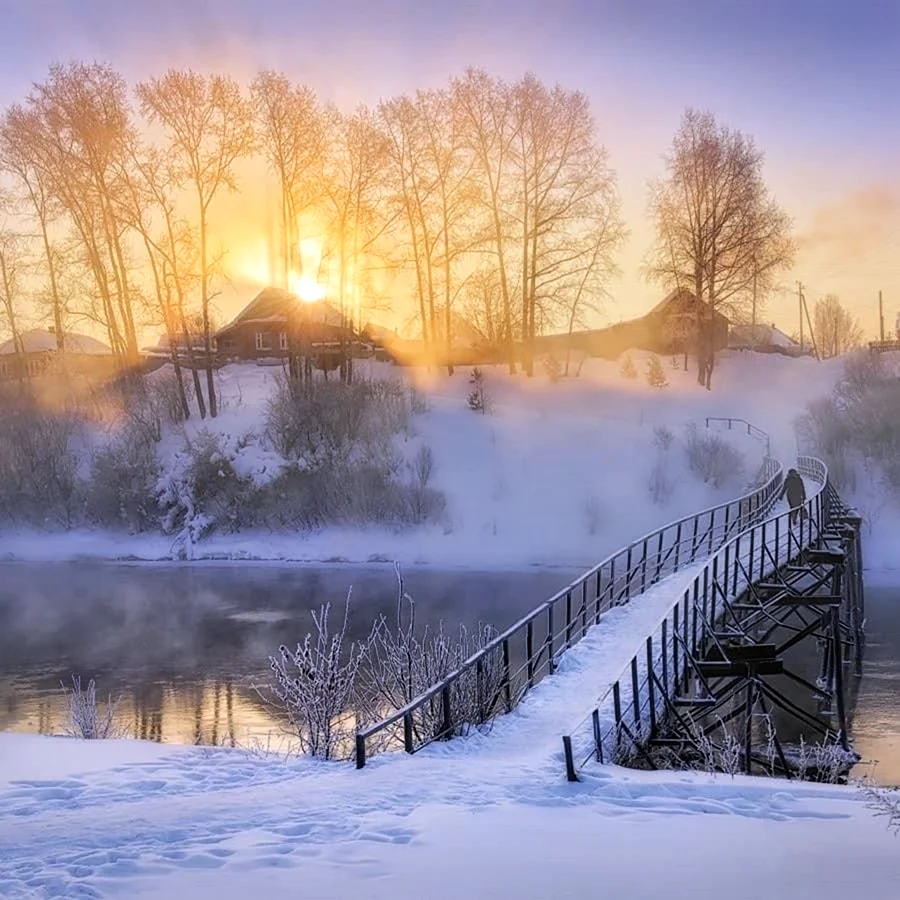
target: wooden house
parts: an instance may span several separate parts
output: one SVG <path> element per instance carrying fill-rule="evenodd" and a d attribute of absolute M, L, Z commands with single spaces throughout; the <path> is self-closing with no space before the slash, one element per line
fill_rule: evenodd
<path fill-rule="evenodd" d="M 284 360 L 300 348 L 306 348 L 316 367 L 328 370 L 336 367 L 343 347 L 352 355 L 365 355 L 366 346 L 357 333 L 342 323 L 339 311 L 328 302 L 320 301 L 310 303 L 302 301 L 297 295 L 278 288 L 269 287 L 260 292 L 234 320 L 216 332 L 215 336 L 218 358 L 223 361 L 235 360 L 265 362 Z"/>

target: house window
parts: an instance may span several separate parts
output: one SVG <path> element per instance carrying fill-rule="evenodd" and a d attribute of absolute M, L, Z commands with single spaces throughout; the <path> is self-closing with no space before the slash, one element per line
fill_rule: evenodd
<path fill-rule="evenodd" d="M 221 346 L 224 351 L 232 351 L 236 349 L 236 342 L 235 338 L 231 337 L 227 337 L 222 340 Z"/>
<path fill-rule="evenodd" d="M 255 345 L 257 351 L 270 350 L 271 348 L 271 334 L 264 332 L 257 332 L 255 336 Z"/>
<path fill-rule="evenodd" d="M 280 350 L 285 351 L 289 350 L 288 343 L 288 336 L 286 332 L 281 332 L 279 336 L 279 344 Z"/>

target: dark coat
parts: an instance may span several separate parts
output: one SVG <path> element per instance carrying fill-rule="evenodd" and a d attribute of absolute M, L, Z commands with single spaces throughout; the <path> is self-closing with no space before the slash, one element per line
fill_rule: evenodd
<path fill-rule="evenodd" d="M 785 479 L 779 500 L 787 496 L 789 505 L 793 508 L 801 506 L 806 500 L 806 496 L 805 485 L 801 476 L 796 473 L 789 473 Z"/>

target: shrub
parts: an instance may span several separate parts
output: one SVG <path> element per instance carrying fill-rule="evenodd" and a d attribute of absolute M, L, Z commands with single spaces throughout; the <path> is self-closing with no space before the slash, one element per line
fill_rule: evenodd
<path fill-rule="evenodd" d="M 467 405 L 471 410 L 485 414 L 489 411 L 490 402 L 486 390 L 484 373 L 478 368 L 473 368 L 469 381 L 472 388 L 467 399 Z"/>
<path fill-rule="evenodd" d="M 127 430 L 117 439 L 94 453 L 87 493 L 87 511 L 90 518 L 102 525 L 125 525 L 133 531 L 141 531 L 158 522 L 159 509 L 154 496 L 155 488 L 161 470 L 153 446 L 132 428 Z"/>
<path fill-rule="evenodd" d="M 622 376 L 629 379 L 636 379 L 638 374 L 637 369 L 630 354 L 624 359 L 619 371 Z"/>
<path fill-rule="evenodd" d="M 314 629 L 292 652 L 282 645 L 277 656 L 270 656 L 270 665 L 274 678 L 271 687 L 273 701 L 285 715 L 305 754 L 324 759 L 351 758 L 354 747 L 352 738 L 356 725 L 351 706 L 355 693 L 356 678 L 365 650 L 365 645 L 347 641 L 350 601 L 348 593 L 341 628 L 334 631 L 329 624 L 330 604 L 325 604 L 312 614 Z"/>
<path fill-rule="evenodd" d="M 190 461 L 186 471 L 187 482 L 190 486 L 196 511 L 209 519 L 212 527 L 218 530 L 235 531 L 243 524 L 248 524 L 248 512 L 254 491 L 252 483 L 238 475 L 228 454 L 224 450 L 222 437 L 202 429 L 189 447 Z"/>
<path fill-rule="evenodd" d="M 400 567 L 395 564 L 398 586 L 395 624 L 392 629 L 384 617 L 377 621 L 372 631 L 360 669 L 360 715 L 364 721 L 378 720 L 387 713 L 405 705 L 460 666 L 466 659 L 486 646 L 498 633 L 491 626 L 479 625 L 473 632 L 461 625 L 457 636 L 451 636 L 440 625 L 436 631 L 426 628 L 417 634 L 415 601 L 404 589 Z M 463 733 L 472 725 L 482 725 L 499 711 L 504 671 L 501 652 L 491 652 L 482 662 L 480 679 L 474 670 L 457 680 L 450 689 L 451 716 L 455 726 L 450 734 L 444 731 L 444 712 L 440 695 L 418 709 L 411 720 L 414 740 L 422 742 Z M 383 733 L 383 740 L 387 742 L 398 735 Z"/>
<path fill-rule="evenodd" d="M 669 475 L 668 458 L 664 453 L 660 453 L 654 463 L 650 473 L 648 487 L 652 502 L 658 505 L 664 505 L 670 500 L 674 490 L 674 483 Z"/>
<path fill-rule="evenodd" d="M 383 447 L 396 435 L 409 430 L 411 413 L 409 396 L 400 384 L 390 381 L 359 381 L 349 384 L 320 380 L 299 383 L 280 375 L 277 380 L 275 393 L 269 402 L 266 431 L 273 445 L 282 456 L 308 469 L 335 468 L 347 462 L 354 456 L 364 455 L 374 447 Z"/>
<path fill-rule="evenodd" d="M 740 476 L 744 469 L 744 458 L 739 451 L 717 435 L 706 433 L 701 433 L 695 423 L 688 425 L 685 448 L 690 469 L 707 483 L 719 488 Z"/>
<path fill-rule="evenodd" d="M 59 524 L 70 525 L 77 516 L 79 505 L 78 458 L 71 447 L 81 422 L 72 414 L 44 409 L 30 395 L 9 393 L 2 398 L 3 404 L 0 410 L 3 426 L 0 430 L 0 516 L 8 521 L 43 525 L 54 521 Z"/>
<path fill-rule="evenodd" d="M 674 442 L 675 437 L 672 431 L 666 425 L 654 426 L 653 433 L 653 446 L 662 451 L 668 451 Z"/>
<path fill-rule="evenodd" d="M 828 465 L 830 478 L 839 489 L 856 490 L 858 464 L 879 469 L 887 487 L 893 492 L 900 484 L 896 461 L 900 452 L 900 382 L 880 353 L 858 353 L 847 358 L 841 379 L 830 396 L 813 401 L 795 424 L 798 440 L 807 452 L 818 454 Z"/>
<path fill-rule="evenodd" d="M 61 681 L 60 685 L 66 699 L 66 717 L 65 730 L 68 735 L 85 739 L 110 739 L 120 736 L 121 730 L 115 725 L 115 718 L 118 702 L 108 698 L 105 711 L 101 713 L 97 702 L 95 681 L 91 678 L 86 690 L 82 690 L 80 676 L 72 676 L 72 688 L 71 693 Z"/>
<path fill-rule="evenodd" d="M 648 361 L 647 370 L 647 381 L 650 386 L 659 389 L 665 388 L 669 385 L 659 357 L 654 354 Z"/>
<path fill-rule="evenodd" d="M 555 384 L 560 380 L 561 374 L 561 365 L 556 356 L 552 354 L 547 354 L 542 360 L 544 371 L 550 382 Z"/>

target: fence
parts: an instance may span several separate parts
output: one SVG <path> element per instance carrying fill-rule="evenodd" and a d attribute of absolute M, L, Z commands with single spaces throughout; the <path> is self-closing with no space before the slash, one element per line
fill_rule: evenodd
<path fill-rule="evenodd" d="M 642 642 L 617 680 L 604 690 L 593 710 L 562 740 L 568 778 L 574 780 L 580 767 L 591 761 L 612 762 L 620 760 L 626 739 L 631 753 L 638 749 L 647 733 L 653 733 L 681 687 L 688 682 L 693 662 L 704 645 L 717 642 L 715 628 L 729 603 L 792 560 L 813 543 L 829 521 L 839 500 L 828 483 L 827 470 L 823 462 L 811 457 L 799 457 L 797 471 L 820 486 L 807 500 L 798 527 L 791 528 L 790 511 L 754 524 L 719 548 L 683 595 L 675 601 L 653 632 Z"/>
<path fill-rule="evenodd" d="M 673 522 L 619 550 L 493 639 L 435 685 L 386 718 L 356 732 L 356 768 L 364 767 L 368 754 L 401 747 L 410 754 L 435 741 L 449 739 L 514 708 L 535 684 L 555 669 L 558 655 L 579 641 L 607 610 L 625 603 L 669 575 L 714 553 L 720 547 L 767 516 L 783 484 L 783 470 L 780 462 L 766 457 L 755 489 L 741 497 Z"/>
<path fill-rule="evenodd" d="M 746 426 L 746 433 L 751 436 L 759 438 L 765 442 L 767 458 L 771 455 L 771 449 L 770 438 L 768 433 L 743 418 L 723 417 L 706 417 L 705 423 L 708 430 L 711 422 L 725 423 L 728 430 L 733 430 L 735 425 L 739 425 L 742 429 Z"/>

